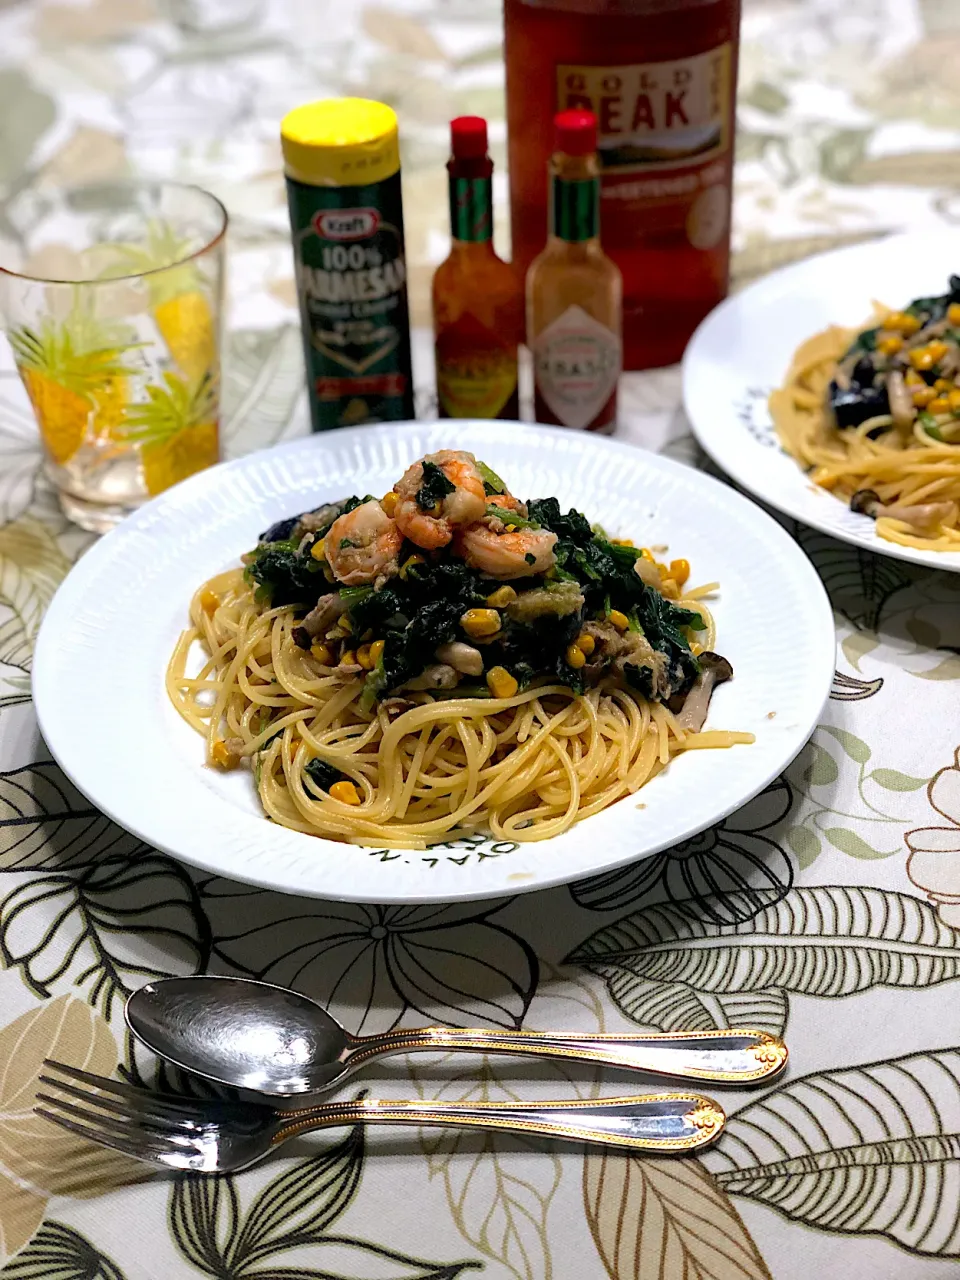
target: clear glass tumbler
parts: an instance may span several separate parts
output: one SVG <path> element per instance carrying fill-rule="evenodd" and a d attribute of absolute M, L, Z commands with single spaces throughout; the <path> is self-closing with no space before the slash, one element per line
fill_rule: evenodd
<path fill-rule="evenodd" d="M 146 181 L 24 191 L 6 209 L 18 247 L 15 264 L 6 250 L 0 266 L 0 311 L 16 363 L 32 404 L 44 446 L 47 470 L 68 517 L 85 528 L 101 533 L 152 496 L 219 460 L 218 432 L 226 211 L 218 199 L 195 186 Z"/>

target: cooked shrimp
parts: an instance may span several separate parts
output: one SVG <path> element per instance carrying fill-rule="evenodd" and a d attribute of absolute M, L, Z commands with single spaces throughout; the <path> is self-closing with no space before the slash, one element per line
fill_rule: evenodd
<path fill-rule="evenodd" d="M 399 498 L 395 513 L 396 523 L 404 536 L 421 548 L 431 550 L 448 545 L 452 538 L 455 527 L 473 523 L 482 517 L 487 503 L 483 480 L 472 454 L 460 451 L 444 450 L 430 455 L 409 467 L 394 489 Z M 416 500 L 424 481 L 423 463 L 430 463 L 440 468 L 447 480 L 454 485 L 454 490 L 443 498 L 436 510 L 424 511 Z"/>
<path fill-rule="evenodd" d="M 398 573 L 398 556 L 404 538 L 395 521 L 386 515 L 378 501 L 371 500 L 337 518 L 329 529 L 324 541 L 326 559 L 337 580 L 345 585 L 351 586 L 382 582 Z"/>
<path fill-rule="evenodd" d="M 457 549 L 470 566 L 491 577 L 502 579 L 511 579 L 543 573 L 554 565 L 555 557 L 553 549 L 557 539 L 556 533 L 541 529 L 523 529 L 512 532 L 497 532 L 481 522 L 459 531 Z"/>

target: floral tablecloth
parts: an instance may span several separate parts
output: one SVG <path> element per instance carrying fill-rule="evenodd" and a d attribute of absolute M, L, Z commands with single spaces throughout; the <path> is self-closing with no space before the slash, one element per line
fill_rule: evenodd
<path fill-rule="evenodd" d="M 92 808 L 49 760 L 30 707 L 31 650 L 46 603 L 89 539 L 64 521 L 38 469 L 37 434 L 5 351 L 0 377 L 0 1277 L 22 1280 L 307 1280 L 451 1280 L 477 1270 L 492 1280 L 804 1280 L 811 1275 L 871 1280 L 952 1277 L 960 1254 L 960 939 L 960 576 L 918 570 L 794 530 L 822 574 L 835 606 L 838 646 L 834 694 L 811 743 L 775 785 L 717 828 L 642 864 L 547 893 L 441 909 L 361 907 L 286 898 L 193 873 L 127 835 Z M 214 189 L 231 211 L 231 300 L 225 433 L 230 454 L 264 446 L 307 429 L 276 124 L 290 104 L 328 93 L 366 93 L 392 101 L 401 113 L 414 322 L 426 324 L 429 269 L 445 252 L 445 123 L 454 113 L 480 112 L 492 120 L 499 242 L 506 243 L 502 73 L 496 0 L 78 0 L 0 0 L 0 244 L 14 232 L 2 209 L 25 185 L 127 173 L 171 174 Z M 725 1095 L 731 1119 L 722 1141 L 700 1160 L 660 1161 L 498 1137 L 393 1131 L 314 1137 L 235 1179 L 143 1178 L 121 1158 L 94 1159 L 30 1112 L 40 1060 L 47 1054 L 137 1079 L 154 1071 L 122 1029 L 122 997 L 151 975 L 205 971 L 247 974 L 296 986 L 326 1003 L 355 1031 L 421 1023 L 595 1030 L 752 1025 L 787 1034 L 793 1055 L 787 1077 L 761 1093 Z M 737 281 L 819 250 L 896 230 L 960 221 L 960 0 L 747 0 L 743 24 L 735 235 Z M 398 1059 L 355 1085 L 386 1096 L 492 1099 L 623 1091 L 625 1082 L 567 1068 Z M 625 379 L 621 436 L 697 463 L 673 369 Z M 421 412 L 430 413 L 429 336 L 417 333 Z"/>

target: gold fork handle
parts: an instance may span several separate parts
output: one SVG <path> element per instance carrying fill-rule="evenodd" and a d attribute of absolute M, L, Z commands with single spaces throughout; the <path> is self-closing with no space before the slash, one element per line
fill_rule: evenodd
<path fill-rule="evenodd" d="M 747 1084 L 768 1080 L 784 1068 L 788 1054 L 784 1041 L 754 1029 L 739 1029 L 630 1035 L 578 1035 L 558 1033 L 430 1027 L 354 1039 L 345 1064 L 353 1068 L 376 1057 L 394 1053 L 427 1051 L 502 1053 L 571 1060 L 613 1066 L 681 1079 L 732 1084 Z"/>
<path fill-rule="evenodd" d="M 415 1102 L 365 1099 L 352 1102 L 325 1104 L 305 1112 L 293 1113 L 275 1136 L 276 1143 L 308 1130 L 361 1123 L 476 1128 L 535 1134 L 572 1141 L 615 1145 L 653 1152 L 676 1153 L 691 1152 L 712 1142 L 726 1124 L 724 1112 L 712 1099 L 693 1093 L 667 1093 L 603 1099 L 520 1103 Z"/>

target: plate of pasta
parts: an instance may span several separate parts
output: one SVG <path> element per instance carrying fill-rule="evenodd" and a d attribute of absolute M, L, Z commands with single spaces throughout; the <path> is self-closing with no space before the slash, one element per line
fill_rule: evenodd
<path fill-rule="evenodd" d="M 63 582 L 44 620 L 35 655 L 34 697 L 42 732 L 55 758 L 92 802 L 145 841 L 209 872 L 288 892 L 356 901 L 421 902 L 481 898 L 557 884 L 614 867 L 687 840 L 759 792 L 799 751 L 815 725 L 833 675 L 835 638 L 828 601 L 807 557 L 775 522 L 725 485 L 668 459 L 582 433 L 512 424 L 459 422 L 363 427 L 300 440 L 208 470 L 156 499 L 90 550 Z"/>
<path fill-rule="evenodd" d="M 701 324 L 684 358 L 684 402 L 701 446 L 727 474 L 770 506 L 830 535 L 884 555 L 960 572 L 960 274 L 960 234 L 947 231 L 895 236 L 821 255 L 771 274 L 723 303 Z"/>

